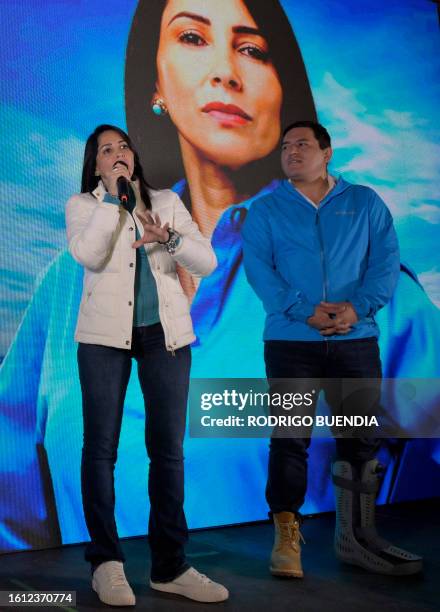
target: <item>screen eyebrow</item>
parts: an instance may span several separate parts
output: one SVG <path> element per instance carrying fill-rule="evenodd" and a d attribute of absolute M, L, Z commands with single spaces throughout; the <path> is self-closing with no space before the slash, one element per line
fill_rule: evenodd
<path fill-rule="evenodd" d="M 240 25 L 238 26 L 234 26 L 232 29 L 233 33 L 240 34 L 249 34 L 259 36 L 263 38 L 265 38 L 265 37 L 261 31 L 257 28 L 249 26 Z"/>
<path fill-rule="evenodd" d="M 174 21 L 179 18 L 188 18 L 197 21 L 206 25 L 211 25 L 211 21 L 207 17 L 191 12 L 184 11 L 178 13 L 169 21 L 168 26 Z M 257 28 L 250 26 L 241 25 L 237 25 L 232 28 L 233 33 L 240 34 L 250 34 L 259 36 L 264 37 L 261 31 Z"/>
<path fill-rule="evenodd" d="M 199 22 L 207 25 L 211 25 L 211 21 L 207 18 L 201 15 L 189 12 L 179 12 L 169 21 L 168 26 L 174 21 L 179 18 L 188 18 Z"/>

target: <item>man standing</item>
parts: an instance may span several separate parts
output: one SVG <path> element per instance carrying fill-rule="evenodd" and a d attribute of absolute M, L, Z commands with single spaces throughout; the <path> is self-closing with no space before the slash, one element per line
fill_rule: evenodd
<path fill-rule="evenodd" d="M 375 313 L 391 299 L 399 273 L 399 250 L 391 214 L 379 196 L 370 188 L 349 183 L 340 177 L 336 179 L 328 174 L 327 167 L 332 155 L 330 136 L 324 127 L 315 122 L 301 121 L 288 126 L 283 133 L 280 163 L 287 178 L 271 193 L 253 202 L 243 228 L 244 263 L 248 280 L 262 301 L 267 314 L 264 333 L 266 373 L 269 379 L 320 379 L 329 405 L 334 413 L 340 410 L 341 396 L 322 379 L 364 378 L 380 380 L 381 369 Z M 337 437 L 337 458 L 332 469 L 336 498 L 335 550 L 341 560 L 384 574 L 408 575 L 422 570 L 422 559 L 390 544 L 378 536 L 375 527 L 374 511 L 380 467 L 375 457 L 380 444 L 378 439 Z M 274 437 L 270 441 L 269 470 L 266 495 L 275 526 L 275 542 L 271 559 L 271 571 L 274 575 L 302 577 L 299 509 L 304 501 L 307 484 L 307 461 L 310 438 Z M 378 406 L 379 387 L 369 401 Z"/>

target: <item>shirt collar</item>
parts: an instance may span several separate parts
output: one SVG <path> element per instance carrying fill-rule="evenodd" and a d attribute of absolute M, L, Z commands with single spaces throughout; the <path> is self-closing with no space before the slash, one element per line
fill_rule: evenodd
<path fill-rule="evenodd" d="M 136 199 L 136 204 L 134 208 L 135 212 L 145 212 L 146 208 L 141 198 L 138 180 L 130 182 L 130 186 L 132 189 Z M 96 188 L 92 191 L 92 195 L 99 201 L 102 202 L 105 195 L 107 191 L 103 182 L 102 179 L 100 179 Z"/>

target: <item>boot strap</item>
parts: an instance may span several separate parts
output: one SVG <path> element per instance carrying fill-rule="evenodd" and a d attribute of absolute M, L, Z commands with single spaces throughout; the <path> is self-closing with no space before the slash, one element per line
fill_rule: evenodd
<path fill-rule="evenodd" d="M 344 478 L 337 475 L 332 475 L 332 480 L 335 485 L 340 487 L 346 489 L 359 493 L 376 493 L 379 488 L 379 484 L 378 480 L 370 482 L 365 482 L 355 481 Z"/>

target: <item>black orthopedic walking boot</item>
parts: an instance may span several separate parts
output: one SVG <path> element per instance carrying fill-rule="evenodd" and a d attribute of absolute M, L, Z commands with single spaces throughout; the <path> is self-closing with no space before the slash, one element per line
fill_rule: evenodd
<path fill-rule="evenodd" d="M 347 563 L 359 566 L 371 572 L 392 575 L 411 575 L 422 571 L 422 558 L 393 545 L 378 535 L 375 524 L 375 502 L 380 483 L 381 466 L 377 460 L 373 459 L 361 465 L 359 475 L 353 465 L 347 461 L 336 461 L 332 467 L 332 477 L 335 491 L 336 508 L 335 550 L 337 558 Z"/>

